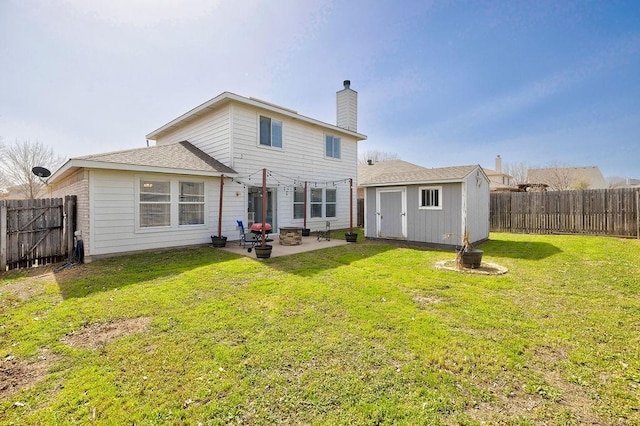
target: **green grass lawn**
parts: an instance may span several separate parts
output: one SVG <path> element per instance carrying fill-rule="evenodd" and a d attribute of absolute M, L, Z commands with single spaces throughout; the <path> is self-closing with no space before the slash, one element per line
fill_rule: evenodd
<path fill-rule="evenodd" d="M 434 269 L 435 262 L 454 258 L 453 252 L 421 250 L 367 242 L 261 261 L 210 248 L 185 249 L 104 260 L 47 275 L 40 272 L 0 274 L 0 424 L 199 424 L 481 424 L 640 424 L 640 241 L 597 237 L 494 234 L 483 246 L 486 260 L 510 269 L 504 276 L 481 276 Z"/>

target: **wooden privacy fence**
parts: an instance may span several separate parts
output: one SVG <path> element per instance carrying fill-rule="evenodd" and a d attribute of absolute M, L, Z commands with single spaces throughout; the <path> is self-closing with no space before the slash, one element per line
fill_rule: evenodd
<path fill-rule="evenodd" d="M 495 232 L 538 233 L 542 234 L 553 233 L 585 234 L 619 236 L 640 238 L 640 190 L 635 188 L 570 191 L 534 192 L 490 193 L 490 230 Z"/>
<path fill-rule="evenodd" d="M 0 200 L 0 272 L 13 269 L 58 262 L 70 257 L 73 252 L 73 241 L 75 225 L 76 196 L 68 196 L 64 198 L 20 200 Z"/>

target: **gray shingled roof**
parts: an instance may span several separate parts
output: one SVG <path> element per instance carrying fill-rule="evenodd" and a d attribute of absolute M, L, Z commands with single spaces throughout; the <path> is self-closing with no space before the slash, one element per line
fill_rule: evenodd
<path fill-rule="evenodd" d="M 549 185 L 553 191 L 557 185 L 561 186 L 566 184 L 569 187 L 561 189 L 572 189 L 578 182 L 583 181 L 588 185 L 588 189 L 605 189 L 609 187 L 608 183 L 597 166 L 588 166 L 586 167 L 555 167 L 532 169 L 528 169 L 527 174 L 527 181 L 534 184 L 541 183 Z"/>
<path fill-rule="evenodd" d="M 358 185 L 363 186 L 380 186 L 396 184 L 417 184 L 422 183 L 451 182 L 460 181 L 478 167 L 477 165 L 457 166 L 438 168 L 426 168 L 400 160 L 391 160 L 370 165 L 364 164 L 358 166 Z"/>
<path fill-rule="evenodd" d="M 140 148 L 85 156 L 75 158 L 75 160 L 80 160 L 136 166 L 142 166 L 162 168 L 195 171 L 229 173 L 236 173 L 235 171 L 207 154 L 187 141 L 183 141 L 178 143 Z"/>

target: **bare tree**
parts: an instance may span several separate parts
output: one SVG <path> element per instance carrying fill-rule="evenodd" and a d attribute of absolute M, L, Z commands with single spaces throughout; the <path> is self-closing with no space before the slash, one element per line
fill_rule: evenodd
<path fill-rule="evenodd" d="M 54 169 L 58 167 L 62 164 L 63 158 L 54 153 L 52 147 L 48 147 L 38 141 L 32 142 L 28 140 L 20 142 L 16 140 L 12 145 L 3 146 L 0 150 L 0 175 L 4 176 L 4 180 L 6 180 L 8 185 L 16 187 L 25 198 L 36 198 L 42 188 L 43 184 L 40 179 L 32 173 L 33 167 L 38 166 Z"/>
<path fill-rule="evenodd" d="M 554 162 L 543 168 L 529 169 L 528 174 L 528 183 L 535 184 L 544 184 L 548 185 L 549 189 L 553 191 L 563 191 L 573 189 L 574 182 L 576 181 L 575 173 L 572 172 L 572 168 L 565 166 L 559 163 Z"/>
<path fill-rule="evenodd" d="M 518 185 L 527 183 L 527 174 L 530 167 L 526 162 L 519 162 L 517 163 L 509 163 L 505 164 L 503 171 L 507 174 L 511 176 L 511 183 L 514 185 Z"/>
<path fill-rule="evenodd" d="M 558 163 L 552 163 L 546 168 L 545 177 L 545 183 L 547 183 L 552 190 L 561 191 L 568 190 L 572 189 L 574 178 L 569 168 Z"/>
<path fill-rule="evenodd" d="M 380 162 L 399 159 L 398 154 L 394 153 L 381 151 L 377 150 L 370 150 L 364 151 L 359 155 L 359 164 L 365 164 L 369 162 L 375 163 Z"/>
<path fill-rule="evenodd" d="M 10 183 L 2 168 L 0 168 L 0 194 L 7 190 L 7 189 L 10 185 Z M 4 158 L 4 152 L 5 148 L 0 139 L 0 159 Z"/>

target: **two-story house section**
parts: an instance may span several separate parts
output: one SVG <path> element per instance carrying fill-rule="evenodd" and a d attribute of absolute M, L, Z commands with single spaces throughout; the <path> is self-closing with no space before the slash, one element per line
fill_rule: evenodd
<path fill-rule="evenodd" d="M 302 226 L 304 219 L 304 183 L 307 182 L 307 228 L 324 228 L 326 220 L 332 221 L 332 227 L 340 228 L 349 226 L 349 178 L 357 179 L 357 143 L 367 137 L 357 132 L 357 92 L 351 89 L 349 81 L 344 81 L 344 88 L 336 94 L 336 126 L 298 114 L 296 111 L 253 98 L 248 98 L 226 92 L 210 100 L 148 134 L 146 139 L 153 140 L 160 146 L 186 140 L 201 150 L 234 170 L 238 174 L 227 188 L 234 193 L 239 193 L 244 203 L 243 211 L 234 212 L 233 219 L 242 219 L 248 224 L 262 221 L 261 172 L 263 168 L 269 170 L 266 221 L 276 228 L 280 226 Z"/>
<path fill-rule="evenodd" d="M 275 229 L 287 226 L 302 227 L 304 222 L 310 230 L 323 229 L 327 220 L 334 229 L 349 227 L 350 203 L 357 200 L 350 200 L 349 180 L 357 184 L 357 144 L 367 137 L 357 132 L 357 93 L 351 89 L 349 81 L 344 81 L 344 87 L 336 94 L 337 118 L 335 125 L 301 115 L 292 110 L 260 100 L 225 92 L 147 134 L 147 139 L 156 143 L 142 148 L 71 158 L 48 181 L 51 196 L 77 195 L 77 227 L 84 242 L 86 260 L 118 253 L 210 243 L 210 235 L 218 235 L 218 222 L 222 224 L 222 234 L 230 240 L 240 238 L 235 222 L 242 219 L 246 225 L 266 219 Z M 267 209 L 262 211 L 262 170 L 267 170 Z"/>

